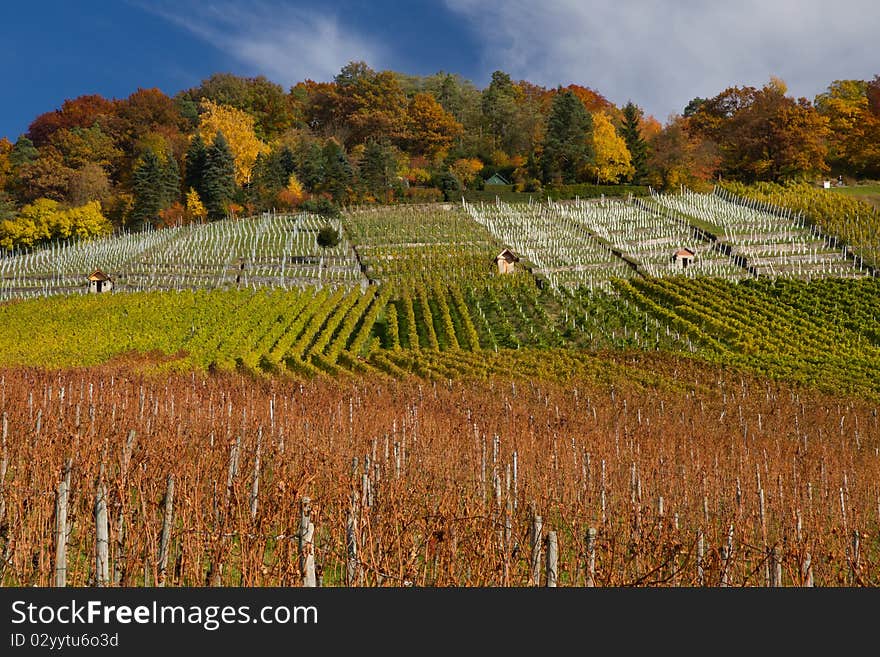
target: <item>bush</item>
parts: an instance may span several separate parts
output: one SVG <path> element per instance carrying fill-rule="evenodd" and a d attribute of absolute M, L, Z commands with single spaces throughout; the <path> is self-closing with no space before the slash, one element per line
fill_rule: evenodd
<path fill-rule="evenodd" d="M 322 248 L 332 248 L 338 245 L 340 240 L 340 235 L 336 229 L 329 225 L 324 225 L 319 231 L 317 237 L 317 244 Z"/>

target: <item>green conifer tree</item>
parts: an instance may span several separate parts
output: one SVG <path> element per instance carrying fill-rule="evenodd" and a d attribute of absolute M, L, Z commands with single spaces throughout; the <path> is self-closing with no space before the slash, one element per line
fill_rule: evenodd
<path fill-rule="evenodd" d="M 141 157 L 140 162 L 134 170 L 132 177 L 132 185 L 134 197 L 134 204 L 131 216 L 131 221 L 136 228 L 143 228 L 154 223 L 159 213 L 164 208 L 163 166 L 155 152 L 148 149 Z"/>
<path fill-rule="evenodd" d="M 641 134 L 639 124 L 643 113 L 633 102 L 628 102 L 623 109 L 623 122 L 621 130 L 621 134 L 631 155 L 631 161 L 635 171 L 632 177 L 632 182 L 639 184 L 643 182 L 647 174 L 647 145 Z"/>
<path fill-rule="evenodd" d="M 207 149 L 201 136 L 197 133 L 193 138 L 186 153 L 185 158 L 184 189 L 195 189 L 199 196 L 203 197 L 203 184 L 204 170 L 206 165 Z"/>
<path fill-rule="evenodd" d="M 544 147 L 542 166 L 544 181 L 550 183 L 559 181 L 568 184 L 577 182 L 579 177 L 592 158 L 592 151 L 589 138 L 592 130 L 592 120 L 582 102 L 569 90 L 557 93 L 553 100 L 547 126 Z"/>
<path fill-rule="evenodd" d="M 232 199 L 235 192 L 235 170 L 234 157 L 227 141 L 222 133 L 218 131 L 213 144 L 207 151 L 203 180 L 204 195 L 200 195 L 211 219 L 217 219 L 225 216 L 228 204 Z"/>

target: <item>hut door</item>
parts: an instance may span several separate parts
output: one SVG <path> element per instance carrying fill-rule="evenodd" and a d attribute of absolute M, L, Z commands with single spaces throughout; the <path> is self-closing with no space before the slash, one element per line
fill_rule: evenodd
<path fill-rule="evenodd" d="M 102 293 L 103 283 L 102 281 L 98 281 L 97 284 L 97 293 Z"/>

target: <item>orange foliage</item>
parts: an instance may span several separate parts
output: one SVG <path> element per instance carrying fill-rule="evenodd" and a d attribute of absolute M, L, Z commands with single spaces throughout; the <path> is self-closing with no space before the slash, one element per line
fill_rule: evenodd
<path fill-rule="evenodd" d="M 29 125 L 28 136 L 36 147 L 41 147 L 47 143 L 52 134 L 63 128 L 89 128 L 99 119 L 103 117 L 112 117 L 115 113 L 118 106 L 118 101 L 106 99 L 99 95 L 86 95 L 70 100 L 65 100 L 60 109 L 40 115 Z"/>

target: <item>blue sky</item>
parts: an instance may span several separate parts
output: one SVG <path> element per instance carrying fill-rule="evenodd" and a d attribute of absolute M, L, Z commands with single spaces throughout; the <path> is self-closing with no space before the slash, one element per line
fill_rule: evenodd
<path fill-rule="evenodd" d="M 823 0 L 568 0 L 443 0 L 411 2 L 331 0 L 319 3 L 290 0 L 40 0 L 5 3 L 0 30 L 0 135 L 14 140 L 38 114 L 58 108 L 65 98 L 91 93 L 124 98 L 139 87 L 158 87 L 171 96 L 216 72 L 265 76 L 287 87 L 302 79 L 328 80 L 348 61 L 362 59 L 376 69 L 391 69 L 411 74 L 429 74 L 441 70 L 460 73 L 482 87 L 496 68 L 545 86 L 574 83 L 593 87 L 619 105 L 631 99 L 663 121 L 695 96 L 712 96 L 731 84 L 763 84 L 773 74 L 787 81 L 791 93 L 812 98 L 836 78 L 869 79 L 880 72 L 880 13 L 872 0 L 838 0 L 831 5 Z"/>

